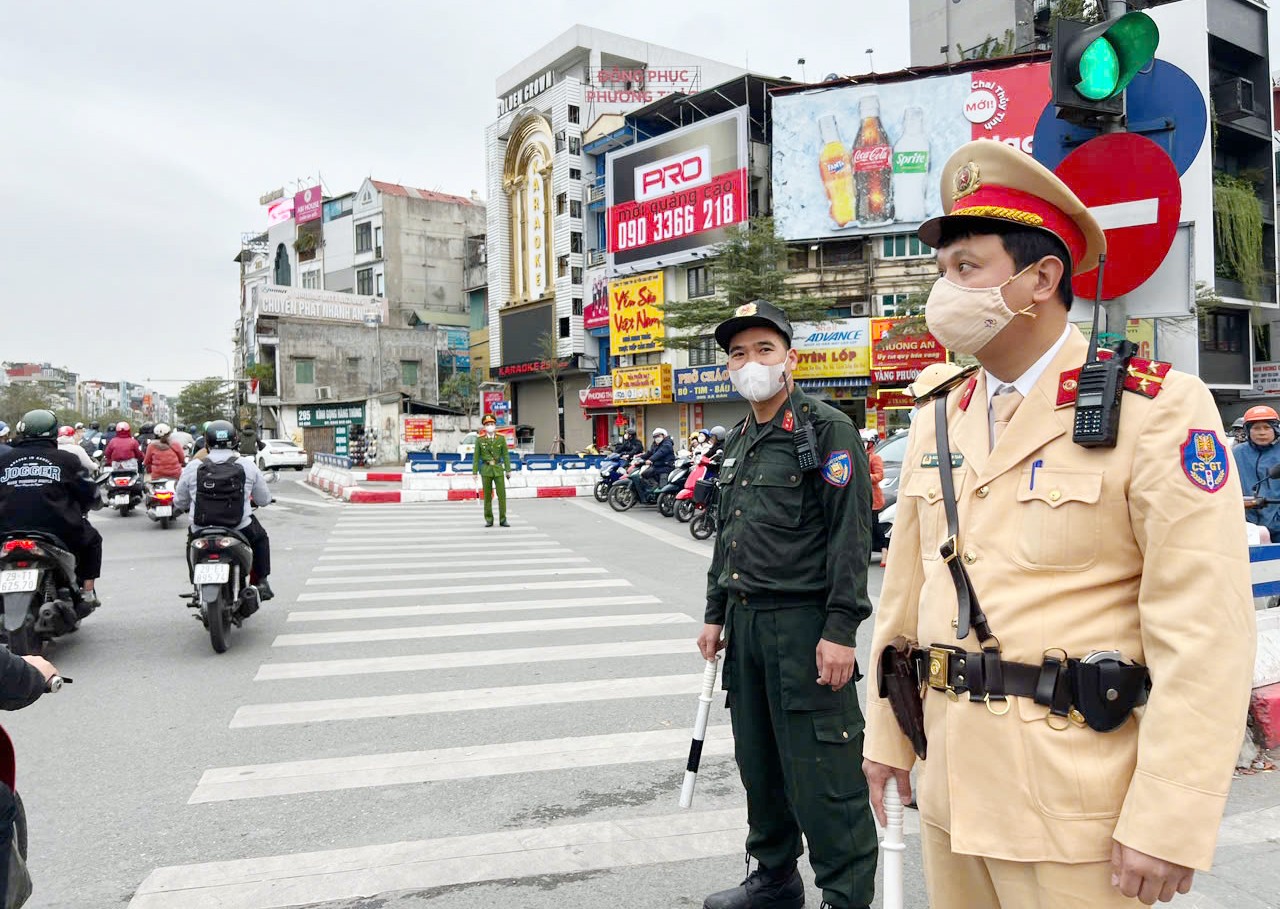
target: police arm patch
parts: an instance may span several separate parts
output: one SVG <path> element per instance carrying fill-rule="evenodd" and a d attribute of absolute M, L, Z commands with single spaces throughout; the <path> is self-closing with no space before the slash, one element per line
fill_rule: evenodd
<path fill-rule="evenodd" d="M 1180 448 L 1180 459 L 1182 470 L 1193 485 L 1207 492 L 1217 492 L 1225 486 L 1230 471 L 1230 458 L 1214 430 L 1190 429 L 1186 440 Z"/>
<path fill-rule="evenodd" d="M 852 460 L 849 450 L 839 450 L 831 453 L 821 469 L 821 475 L 824 481 L 831 485 L 838 487 L 844 487 L 848 485 L 852 472 Z"/>

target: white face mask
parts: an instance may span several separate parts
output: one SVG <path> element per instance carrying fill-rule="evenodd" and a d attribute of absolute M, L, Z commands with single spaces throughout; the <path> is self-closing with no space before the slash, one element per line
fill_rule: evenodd
<path fill-rule="evenodd" d="M 786 362 L 769 365 L 753 362 L 744 363 L 740 368 L 730 370 L 729 375 L 735 390 L 745 399 L 752 402 L 763 402 L 772 398 L 784 388 Z"/>
<path fill-rule="evenodd" d="M 962 354 L 974 355 L 984 347 L 1019 314 L 1036 318 L 1032 305 L 1016 312 L 1009 309 L 1002 293 L 1002 288 L 1023 275 L 1038 263 L 1033 263 L 997 286 L 980 288 L 961 286 L 941 276 L 931 290 L 926 305 L 925 317 L 929 331 L 944 347 Z"/>
<path fill-rule="evenodd" d="M 487 426 L 483 429 L 485 434 L 491 436 L 496 433 L 496 428 L 492 426 Z"/>

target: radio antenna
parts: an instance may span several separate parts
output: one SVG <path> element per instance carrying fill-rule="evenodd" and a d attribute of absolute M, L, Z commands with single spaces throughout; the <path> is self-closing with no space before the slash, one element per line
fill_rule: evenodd
<path fill-rule="evenodd" d="M 1103 277 L 1105 269 L 1106 254 L 1102 253 L 1099 257 L 1098 274 L 1093 313 L 1091 335 L 1086 361 L 1090 362 L 1096 359 L 1099 334 L 1099 316 L 1101 308 L 1101 297 L 1103 285 Z"/>

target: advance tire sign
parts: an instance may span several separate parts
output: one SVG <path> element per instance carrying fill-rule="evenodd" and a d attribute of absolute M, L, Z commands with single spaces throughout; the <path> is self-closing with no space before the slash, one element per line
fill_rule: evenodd
<path fill-rule="evenodd" d="M 606 162 L 607 246 L 609 267 L 630 271 L 648 269 L 661 259 L 664 267 L 692 260 L 696 254 L 725 240 L 725 228 L 748 220 L 748 188 L 747 109 L 740 108 L 609 154 Z"/>

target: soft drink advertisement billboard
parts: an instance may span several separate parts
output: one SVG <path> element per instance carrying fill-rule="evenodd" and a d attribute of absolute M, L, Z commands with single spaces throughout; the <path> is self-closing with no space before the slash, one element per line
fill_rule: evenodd
<path fill-rule="evenodd" d="M 973 138 L 1000 140 L 1030 154 L 1035 125 L 1050 99 L 1048 62 L 917 79 L 775 95 L 772 169 L 774 216 L 780 234 L 789 241 L 914 230 L 923 220 L 943 214 L 939 190 L 940 170 L 954 151 Z"/>
<path fill-rule="evenodd" d="M 725 240 L 725 228 L 748 219 L 748 165 L 746 108 L 739 108 L 609 154 L 606 162 L 607 248 L 609 267 L 648 268 L 661 260 L 664 266 L 690 261 L 700 252 Z"/>

